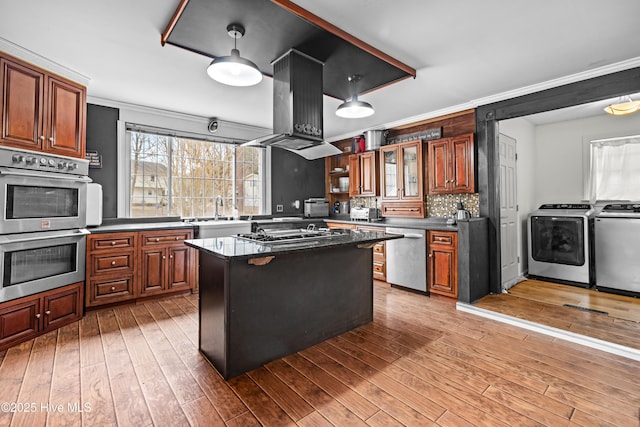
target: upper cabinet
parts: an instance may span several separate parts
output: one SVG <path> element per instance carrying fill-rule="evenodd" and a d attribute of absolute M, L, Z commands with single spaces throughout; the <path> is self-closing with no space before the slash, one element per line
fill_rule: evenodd
<path fill-rule="evenodd" d="M 475 193 L 475 166 L 473 133 L 454 137 L 428 141 L 428 180 L 429 194 L 448 194 Z"/>
<path fill-rule="evenodd" d="M 348 160 L 349 168 L 349 197 L 364 196 L 374 196 L 379 195 L 379 181 L 378 166 L 379 153 L 376 151 L 369 151 L 357 154 L 350 155 Z"/>
<path fill-rule="evenodd" d="M 29 150 L 44 151 L 54 154 L 84 158 L 85 154 L 86 102 L 86 91 L 85 87 L 14 58 L 2 55 L 0 59 L 0 76 L 2 99 L 0 106 L 0 117 L 1 123 L 0 144 Z"/>
<path fill-rule="evenodd" d="M 382 208 L 382 215 L 387 216 L 424 217 L 423 164 L 422 140 L 415 140 L 386 146 L 380 147 L 380 173 Z"/>

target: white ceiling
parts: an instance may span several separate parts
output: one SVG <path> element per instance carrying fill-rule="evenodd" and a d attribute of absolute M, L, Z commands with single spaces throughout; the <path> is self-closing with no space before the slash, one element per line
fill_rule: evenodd
<path fill-rule="evenodd" d="M 478 0 L 399 0 L 392 2 L 377 0 L 294 0 L 301 6 L 390 55 L 417 69 L 417 78 L 406 80 L 360 97 L 374 105 L 377 114 L 369 118 L 354 120 L 339 118 L 333 113 L 341 101 L 324 97 L 325 137 L 329 140 L 350 136 L 365 129 L 387 127 L 472 107 L 589 77 L 640 66 L 640 39 L 637 28 L 640 6 L 639 0 L 544 0 L 540 1 Z M 0 37 L 90 78 L 88 89 L 90 100 L 110 100 L 270 128 L 272 120 L 272 80 L 266 77 L 258 86 L 246 88 L 227 87 L 211 80 L 204 71 L 211 59 L 171 46 L 160 46 L 160 37 L 180 0 L 0 0 Z M 245 37 L 252 36 L 250 27 Z M 237 45 L 242 53 L 242 40 Z"/>

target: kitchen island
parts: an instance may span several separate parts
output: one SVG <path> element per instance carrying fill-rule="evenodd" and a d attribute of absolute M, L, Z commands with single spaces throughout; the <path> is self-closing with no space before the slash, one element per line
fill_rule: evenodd
<path fill-rule="evenodd" d="M 344 230 L 327 236 L 309 236 L 284 242 L 260 242 L 234 237 L 189 240 L 184 243 L 199 250 L 200 299 L 199 304 L 199 349 L 226 380 L 233 377 L 372 321 L 373 305 L 372 247 L 376 242 L 402 237 L 381 232 L 367 232 Z"/>

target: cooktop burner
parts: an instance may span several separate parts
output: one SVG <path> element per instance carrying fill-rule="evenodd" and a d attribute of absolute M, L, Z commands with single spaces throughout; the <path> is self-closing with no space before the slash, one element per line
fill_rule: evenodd
<path fill-rule="evenodd" d="M 304 242 L 309 242 L 314 240 L 331 238 L 348 234 L 349 230 L 335 229 L 318 230 L 300 229 L 274 230 L 266 231 L 262 230 L 257 232 L 250 233 L 238 234 L 236 237 L 258 243 L 267 244 L 282 244 Z"/>

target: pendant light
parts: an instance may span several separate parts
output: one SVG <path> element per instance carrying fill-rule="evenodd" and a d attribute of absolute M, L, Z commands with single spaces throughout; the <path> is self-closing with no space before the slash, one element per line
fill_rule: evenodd
<path fill-rule="evenodd" d="M 210 64 L 207 69 L 208 75 L 213 79 L 223 84 L 234 86 L 250 86 L 258 84 L 262 79 L 262 74 L 254 62 L 241 57 L 239 51 L 236 47 L 237 39 L 242 38 L 245 33 L 244 27 L 239 24 L 231 24 L 227 26 L 227 34 L 234 39 L 234 46 L 229 56 L 223 56 L 215 58 Z"/>
<path fill-rule="evenodd" d="M 353 94 L 351 99 L 342 103 L 336 110 L 336 115 L 345 118 L 362 118 L 370 116 L 375 112 L 371 104 L 358 100 L 355 85 L 362 77 L 359 75 L 353 75 L 348 77 L 349 82 L 354 86 L 353 90 Z"/>
<path fill-rule="evenodd" d="M 635 112 L 640 111 L 640 101 L 633 101 L 629 96 L 625 96 L 619 98 L 618 102 L 610 105 L 604 108 L 604 111 L 608 113 L 615 116 L 620 116 L 630 114 Z"/>

